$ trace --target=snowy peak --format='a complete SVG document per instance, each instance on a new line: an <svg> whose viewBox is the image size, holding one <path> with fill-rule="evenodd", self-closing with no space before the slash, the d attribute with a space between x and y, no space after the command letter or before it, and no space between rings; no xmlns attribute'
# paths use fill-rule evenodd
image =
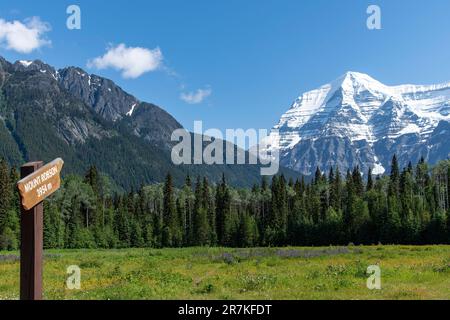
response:
<svg viewBox="0 0 450 320"><path fill-rule="evenodd" d="M341 91L345 96L350 97L348 96L354 97L366 92L370 93L374 95L390 95L391 93L388 87L366 74L357 72L348 72L343 75L330 83L321 88L329 88L331 92Z"/></svg>
<svg viewBox="0 0 450 320"><path fill-rule="evenodd" d="M332 135L340 134L353 141L362 140L373 141L383 137L373 137L374 128L381 132L379 125L389 126L391 121L398 122L404 120L420 122L418 133L430 132L442 120L450 120L450 86L443 85L429 86L404 86L390 87L385 85L365 74L356 72L347 72L336 80L315 90L307 92L299 97L281 118L275 129L284 129L297 133L294 140L309 138L318 138L328 133ZM390 131L392 137L397 136L405 128L398 126L399 131Z"/></svg>
<svg viewBox="0 0 450 320"><path fill-rule="evenodd" d="M422 144L430 138L441 121L450 122L450 83L434 85L411 85L387 86L366 74L352 71L344 74L335 80L317 89L306 92L299 96L273 129L269 139L273 144L272 149L277 148L283 156L290 160L281 164L295 169L297 162L304 161L293 155L300 148L306 148L319 141L333 143L328 148L333 148L342 141L346 143L345 147L339 152L350 153L354 152L352 162L362 166L360 162L365 161L372 167L381 168L382 155L377 154L380 144L385 143L391 145L400 140L418 140L411 144ZM329 164L337 162L324 156ZM328 156L336 157L336 150ZM326 148L323 144L313 147Z"/></svg>
<svg viewBox="0 0 450 320"><path fill-rule="evenodd" d="M34 62L25 60L22 60L18 61L22 66L26 68L30 66L30 65Z"/></svg>
<svg viewBox="0 0 450 320"><path fill-rule="evenodd" d="M334 81L334 83L340 83L340 86L345 90L356 92L360 89L375 89L382 90L387 88L384 85L366 74L357 72L349 71Z"/></svg>
<svg viewBox="0 0 450 320"><path fill-rule="evenodd" d="M57 73L55 69L49 65L39 60L32 60L34 61L26 60L19 60L14 63L12 67L14 72L25 72L36 71L50 75L54 78L56 79L57 75Z"/></svg>

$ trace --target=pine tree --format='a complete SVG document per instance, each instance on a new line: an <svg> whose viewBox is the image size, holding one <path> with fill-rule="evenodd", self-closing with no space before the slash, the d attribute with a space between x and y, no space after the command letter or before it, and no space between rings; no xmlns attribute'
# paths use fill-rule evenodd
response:
<svg viewBox="0 0 450 320"><path fill-rule="evenodd" d="M367 184L366 189L367 191L371 191L373 188L373 181L372 172L372 168L370 168L368 169L367 180Z"/></svg>
<svg viewBox="0 0 450 320"><path fill-rule="evenodd" d="M362 197L364 192L364 186L360 170L359 171L359 166L356 166L353 171L352 174L352 178L353 190L358 197Z"/></svg>
<svg viewBox="0 0 450 320"><path fill-rule="evenodd" d="M342 184L340 171L338 166L336 170L333 181L329 183L331 183L330 188L330 203L332 207L336 210L338 210L342 208L341 201L342 203Z"/></svg>
<svg viewBox="0 0 450 320"><path fill-rule="evenodd" d="M88 171L85 176L85 183L89 184L92 188L96 197L99 197L100 193L100 177L98 172L96 166L90 166L89 170Z"/></svg>
<svg viewBox="0 0 450 320"><path fill-rule="evenodd" d="M328 183L329 185L333 185L335 177L333 167L330 167L328 178Z"/></svg>
<svg viewBox="0 0 450 320"><path fill-rule="evenodd" d="M20 204L20 194L18 188L16 187L16 183L20 180L20 176L16 168L12 167L10 173L10 179L12 194L12 199L10 203L10 208L16 212L17 212L17 217L20 218L20 214L19 210Z"/></svg>
<svg viewBox="0 0 450 320"><path fill-rule="evenodd" d="M117 210L117 222L116 222L118 237L121 247L128 247L131 245L132 229L130 218L124 198L120 196L119 204Z"/></svg>
<svg viewBox="0 0 450 320"><path fill-rule="evenodd" d="M317 167L315 173L314 183L317 184L322 182L322 173L319 167Z"/></svg>
<svg viewBox="0 0 450 320"><path fill-rule="evenodd" d="M7 222L8 212L11 207L12 196L11 191L11 186L9 169L8 165L4 159L0 159L0 234L6 226Z"/></svg>
<svg viewBox="0 0 450 320"><path fill-rule="evenodd" d="M208 219L208 215L206 209L202 207L200 207L195 211L194 226L194 244L198 246L205 246L210 244L209 239L210 235Z"/></svg>
<svg viewBox="0 0 450 320"><path fill-rule="evenodd" d="M183 226L184 241L184 245L192 245L194 240L193 218L194 216L193 212L194 208L195 197L192 191L192 184L189 174L186 179L185 184L183 188L184 202L184 208L182 220Z"/></svg>
<svg viewBox="0 0 450 320"><path fill-rule="evenodd" d="M131 232L130 243L132 247L140 248L144 246L144 239L141 225L140 224L136 219L132 219L131 224Z"/></svg>
<svg viewBox="0 0 450 320"><path fill-rule="evenodd" d="M206 177L204 177L202 187L202 207L206 210L208 223L208 231L210 232L209 237L209 243L212 245L217 244L216 218L215 211L214 202L212 198L208 181Z"/></svg>
<svg viewBox="0 0 450 320"><path fill-rule="evenodd" d="M60 244L58 240L58 229L59 225L58 220L58 212L48 201L44 201L44 214L43 218L44 222L44 229L43 236L44 248L47 249L58 248Z"/></svg>
<svg viewBox="0 0 450 320"><path fill-rule="evenodd" d="M396 197L391 195L388 199L388 207L387 216L384 222L381 232L381 242L389 244L397 244L401 242L401 230L402 226L400 214L400 206Z"/></svg>
<svg viewBox="0 0 450 320"><path fill-rule="evenodd" d="M18 231L19 227L18 216L13 207L14 203L13 198L13 194L11 186L9 166L4 159L0 159L0 250L14 250L18 248Z"/></svg>
<svg viewBox="0 0 450 320"><path fill-rule="evenodd" d="M399 192L399 182L400 174L399 167L396 155L394 154L393 159L392 157L391 171L390 178L389 191L389 195L392 196L398 196Z"/></svg>
<svg viewBox="0 0 450 320"><path fill-rule="evenodd" d="M353 182L353 176L348 169L346 177L344 194L345 200L345 204L343 212L343 221L346 227L347 232L346 236L348 241L352 240L354 236L353 230L354 230L353 224L355 216L354 210L357 196L356 195L355 188Z"/></svg>
<svg viewBox="0 0 450 320"><path fill-rule="evenodd" d="M182 241L182 233L180 224L178 220L178 214L177 214L175 197L173 187L172 177L169 173L166 177L164 188L163 216L163 222L165 226L164 232L163 243L164 246L177 246L181 245Z"/></svg>
<svg viewBox="0 0 450 320"><path fill-rule="evenodd" d="M261 189L264 190L268 190L269 187L268 186L267 177L265 176L263 176L261 184Z"/></svg>
<svg viewBox="0 0 450 320"><path fill-rule="evenodd" d="M208 213L209 201L209 188L207 180L205 178L202 183L198 176L195 188L194 220L194 244L200 246L208 245L209 243L211 233L210 230L210 221Z"/></svg>
<svg viewBox="0 0 450 320"><path fill-rule="evenodd" d="M252 247L257 244L258 232L256 222L253 217L251 217L248 213L244 213L246 214L243 214L240 220L240 224L238 232L238 238L239 246L242 247Z"/></svg>
<svg viewBox="0 0 450 320"><path fill-rule="evenodd" d="M228 187L225 179L225 175L223 173L221 183L217 186L216 191L216 232L219 244L224 245L226 241L225 236L225 226L227 217L230 213L231 202L230 204L231 199Z"/></svg>
<svg viewBox="0 0 450 320"><path fill-rule="evenodd" d="M223 238L223 244L224 246L235 247L239 246L239 241L238 239L240 222L239 218L236 212L232 211L228 213L227 213L225 217L224 225Z"/></svg>

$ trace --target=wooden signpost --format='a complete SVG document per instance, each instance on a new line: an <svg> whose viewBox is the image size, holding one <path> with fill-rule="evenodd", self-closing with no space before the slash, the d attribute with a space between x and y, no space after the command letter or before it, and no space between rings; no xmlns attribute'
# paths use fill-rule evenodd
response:
<svg viewBox="0 0 450 320"><path fill-rule="evenodd" d="M21 243L20 266L20 296L21 300L42 300L42 276L43 254L43 205L42 201L55 192L60 188L60 175L64 162L59 158L44 166L42 162L31 162L26 164L21 167L21 179L17 184L21 198Z"/></svg>

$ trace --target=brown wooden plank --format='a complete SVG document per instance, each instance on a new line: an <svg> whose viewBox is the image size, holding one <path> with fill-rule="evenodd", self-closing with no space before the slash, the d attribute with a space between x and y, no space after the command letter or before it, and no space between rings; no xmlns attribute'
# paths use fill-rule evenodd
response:
<svg viewBox="0 0 450 320"><path fill-rule="evenodd" d="M23 209L29 210L58 190L60 187L61 182L60 175L64 163L62 159L59 158L46 165L41 167L37 170L22 178L17 184L21 196ZM25 167L33 167L35 163L30 163L23 166Z"/></svg>

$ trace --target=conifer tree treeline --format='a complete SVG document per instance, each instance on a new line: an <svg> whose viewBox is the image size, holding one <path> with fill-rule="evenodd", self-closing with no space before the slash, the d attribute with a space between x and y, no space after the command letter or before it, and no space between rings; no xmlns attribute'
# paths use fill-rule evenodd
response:
<svg viewBox="0 0 450 320"><path fill-rule="evenodd" d="M273 177L271 183L265 178L251 189L236 189L228 186L224 175L220 184L213 185L205 178L188 176L183 187L174 188L172 177L168 173L165 183L142 187L127 194L113 194L109 181L92 166L84 177L74 176L65 177L61 190L45 202L44 231L44 244L46 248L98 248L216 246L244 247L263 246L277 246L344 245L350 242L358 244L450 244L450 161L442 161L431 170L423 159L415 166L410 164L401 171L394 155L390 175L374 177L370 171L363 177L358 167L343 175L338 168L332 168L325 174L317 170L312 181L305 182L304 178L295 181L287 180L282 176ZM9 168L5 161L0 160L0 250L13 250L19 248L19 197L15 185L18 179L17 171Z"/></svg>

